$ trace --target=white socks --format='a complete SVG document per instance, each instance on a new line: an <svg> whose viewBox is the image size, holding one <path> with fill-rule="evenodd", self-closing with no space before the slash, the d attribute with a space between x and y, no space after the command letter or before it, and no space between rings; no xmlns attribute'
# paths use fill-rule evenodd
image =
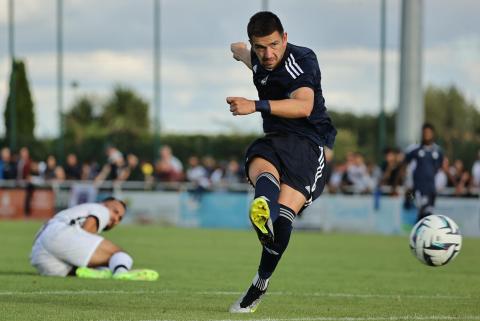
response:
<svg viewBox="0 0 480 321"><path fill-rule="evenodd" d="M133 264L133 260L131 256L124 252L118 252L111 256L111 257L108 265L113 274L118 273L126 272L131 269Z"/></svg>

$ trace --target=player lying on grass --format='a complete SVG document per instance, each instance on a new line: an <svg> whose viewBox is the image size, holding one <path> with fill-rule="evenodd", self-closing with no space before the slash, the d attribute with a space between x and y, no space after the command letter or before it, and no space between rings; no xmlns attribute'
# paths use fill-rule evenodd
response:
<svg viewBox="0 0 480 321"><path fill-rule="evenodd" d="M111 278L121 280L139 280L152 281L158 279L158 272L146 269L132 270L133 261L132 257L115 244L99 235L103 231L110 230L120 223L126 211L125 202L109 196L100 203L86 203L61 211L47 222L36 235L30 258L31 263L41 275L50 276L63 276L75 275L82 278L96 278L104 279Z"/></svg>

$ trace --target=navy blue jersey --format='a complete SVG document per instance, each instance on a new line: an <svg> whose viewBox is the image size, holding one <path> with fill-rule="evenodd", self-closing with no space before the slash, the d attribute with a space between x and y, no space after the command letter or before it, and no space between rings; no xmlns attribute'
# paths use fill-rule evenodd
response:
<svg viewBox="0 0 480 321"><path fill-rule="evenodd" d="M289 133L308 138L316 144L321 146L325 145L332 148L335 139L336 131L327 112L321 86L321 75L317 59L315 53L310 49L293 45L288 43L282 60L276 68L270 71L265 69L260 63L257 56L252 50L251 57L253 76L253 80L258 92L259 99L264 100L281 100L290 98L291 93L297 89L303 87L311 88L314 92L314 103L312 111L309 117L303 118L284 118L265 113L262 113L263 121L263 129L265 133Z"/></svg>
<svg viewBox="0 0 480 321"><path fill-rule="evenodd" d="M405 161L407 164L415 160L416 164L413 174L413 184L414 189L419 191L423 194L435 194L435 176L438 170L441 168L443 160L443 152L439 146L435 144L430 145L415 145L409 148L408 149L405 156Z"/></svg>

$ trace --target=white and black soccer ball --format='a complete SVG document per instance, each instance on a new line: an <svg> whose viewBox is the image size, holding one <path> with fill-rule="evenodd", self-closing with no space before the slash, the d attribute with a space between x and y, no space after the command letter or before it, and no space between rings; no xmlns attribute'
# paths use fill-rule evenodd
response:
<svg viewBox="0 0 480 321"><path fill-rule="evenodd" d="M410 248L415 256L423 263L430 266L441 266L446 264L455 258L458 254L461 248L462 242L462 238L458 226L453 220L446 216L442 215L430 215L425 217L415 224L410 234Z"/></svg>

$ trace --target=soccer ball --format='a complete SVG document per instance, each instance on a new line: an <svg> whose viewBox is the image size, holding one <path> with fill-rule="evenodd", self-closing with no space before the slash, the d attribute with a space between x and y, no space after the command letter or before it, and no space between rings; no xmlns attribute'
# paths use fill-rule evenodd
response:
<svg viewBox="0 0 480 321"><path fill-rule="evenodd" d="M410 248L413 254L423 263L430 266L441 266L446 264L455 258L461 249L462 239L458 226L453 220L446 216L442 215L430 215L425 217L415 224L410 234Z"/></svg>

